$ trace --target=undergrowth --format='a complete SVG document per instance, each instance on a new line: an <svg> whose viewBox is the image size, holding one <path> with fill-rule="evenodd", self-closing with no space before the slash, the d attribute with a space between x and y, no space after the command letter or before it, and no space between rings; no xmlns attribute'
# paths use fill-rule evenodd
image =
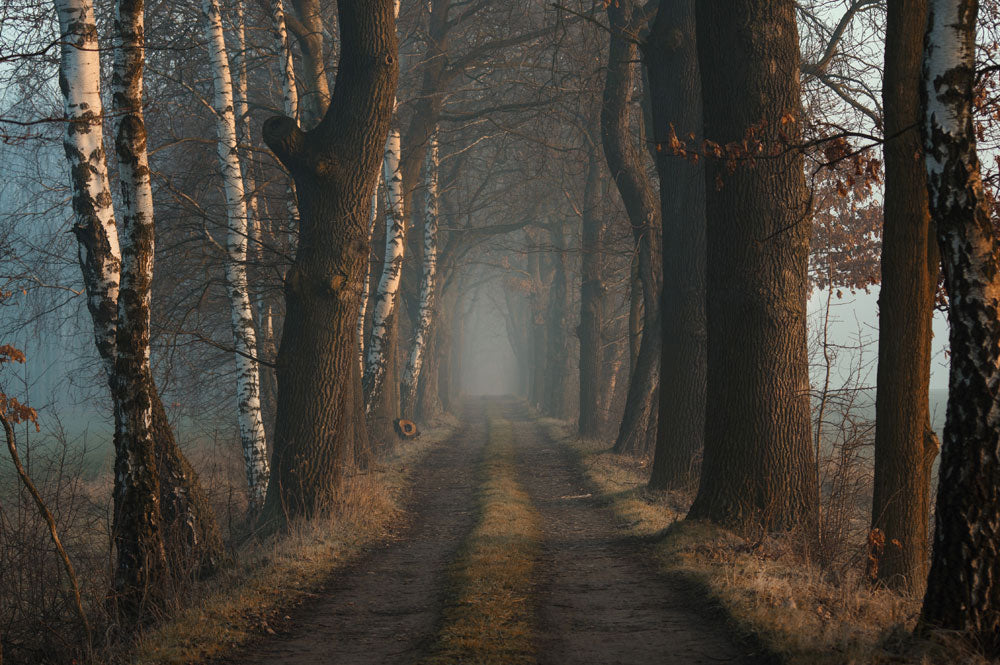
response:
<svg viewBox="0 0 1000 665"><path fill-rule="evenodd" d="M516 449L510 422L490 417L489 436L480 472L482 483L479 498L479 514L478 523L464 544L451 570L452 590L436 643L430 655L422 661L426 665L442 665L446 663L467 663L509 665L534 662L533 629L532 580L540 545L540 519L527 494L516 480Z"/></svg>
<svg viewBox="0 0 1000 665"><path fill-rule="evenodd" d="M681 578L718 603L728 615L735 629L761 643L763 647L789 665L976 664L985 662L943 637L933 642L914 639L910 634L920 609L920 599L870 587L864 582L862 557L856 557L856 565L831 567L808 555L793 536L762 535L749 539L708 523L683 519L693 496L680 492L653 492L646 488L649 471L643 463L611 453L605 442L577 439L563 422L544 418L542 423L552 440L571 449L587 477L633 534L651 540L662 571Z"/></svg>

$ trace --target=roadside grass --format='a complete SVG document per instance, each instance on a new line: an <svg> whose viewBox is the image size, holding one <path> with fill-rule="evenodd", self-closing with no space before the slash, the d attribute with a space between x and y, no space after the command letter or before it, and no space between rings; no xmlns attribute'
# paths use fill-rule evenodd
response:
<svg viewBox="0 0 1000 665"><path fill-rule="evenodd" d="M532 598L533 577L540 547L540 519L527 494L516 480L516 450L511 423L490 416L488 440L480 470L482 481L479 497L479 516L477 524L463 545L452 567L450 597L436 641L429 656L421 661L424 665L442 665L446 663L474 663L482 665L515 665L535 662L534 645L534 608Z"/></svg>
<svg viewBox="0 0 1000 665"><path fill-rule="evenodd" d="M662 571L677 577L699 594L711 598L726 612L734 629L758 642L782 662L792 665L978 664L987 662L946 639L916 640L910 634L919 611L921 599L869 588L863 578L863 551L850 564L839 569L824 568L804 555L794 536L743 538L732 532L704 522L690 522L682 520L693 496L678 492L653 492L646 488L650 469L640 463L611 453L606 442L578 439L564 421L539 419L544 429L555 442L571 449L585 475L632 533L651 542Z"/></svg>
<svg viewBox="0 0 1000 665"><path fill-rule="evenodd" d="M310 597L340 568L354 560L365 547L389 536L390 528L404 518L405 495L415 466L430 450L448 439L455 431L455 420L428 431L418 438L400 443L392 454L372 471L347 478L342 495L325 517L301 521L291 526L287 533L260 540L253 538L233 551L231 563L205 584L174 617L142 634L128 661L137 665L176 665L201 662L224 654L263 634L272 634L291 623L290 610Z"/></svg>

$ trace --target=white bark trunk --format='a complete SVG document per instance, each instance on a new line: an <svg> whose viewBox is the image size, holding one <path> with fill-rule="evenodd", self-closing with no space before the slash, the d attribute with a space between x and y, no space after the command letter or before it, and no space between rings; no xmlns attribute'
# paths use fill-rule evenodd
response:
<svg viewBox="0 0 1000 665"><path fill-rule="evenodd" d="M288 37L283 0L272 0L272 21L275 43L275 50L281 70L283 105L283 111L286 116L298 122L299 118L299 103L294 65L293 55ZM296 196L294 182L289 177L286 195L286 208L290 224L293 229L299 217L296 201ZM289 235L290 246L294 249L296 238L294 231Z"/></svg>
<svg viewBox="0 0 1000 665"><path fill-rule="evenodd" d="M431 134L427 157L426 170L423 270L420 293L419 322L412 349L404 375L404 417L414 417L417 404L417 394L425 349L434 318L435 281L437 265L438 198L439 148L436 131Z"/></svg>
<svg viewBox="0 0 1000 665"><path fill-rule="evenodd" d="M266 441L260 402L260 384L255 326L249 294L246 262L248 253L248 217L243 178L239 161L233 89L218 0L203 0L202 4L210 60L214 74L214 104L218 137L218 155L224 182L228 218L226 278L232 317L232 324L237 367L237 390L239 430L244 454L251 507L256 508L263 504L269 475Z"/></svg>
<svg viewBox="0 0 1000 665"><path fill-rule="evenodd" d="M87 304L93 319L95 340L108 380L114 376L115 341L121 258L103 140L103 108L100 91L100 65L96 21L91 0L55 0L54 5L59 19L61 38L60 84L64 96L67 127L64 144L72 179L74 220L74 231L79 243L79 258L88 298Z"/></svg>
<svg viewBox="0 0 1000 665"><path fill-rule="evenodd" d="M400 170L401 152L401 139L398 127L398 101L394 99L393 115L394 119L386 143L382 174L386 195L386 240L383 269L374 305L372 330L364 376L364 388L366 411L370 413L380 398L388 361L387 351L389 344L389 325L395 309L402 270L405 248L405 213L403 207L402 175ZM398 18L399 0L395 1L395 11Z"/></svg>

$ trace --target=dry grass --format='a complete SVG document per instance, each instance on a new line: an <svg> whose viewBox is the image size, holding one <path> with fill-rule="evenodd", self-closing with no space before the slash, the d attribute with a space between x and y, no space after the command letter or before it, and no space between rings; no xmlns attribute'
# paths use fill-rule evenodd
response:
<svg viewBox="0 0 1000 665"><path fill-rule="evenodd" d="M935 643L915 640L909 635L920 608L920 599L868 588L862 579L863 563L858 555L854 564L833 569L808 560L793 537L765 537L753 543L727 530L702 522L682 521L692 496L647 491L648 468L609 452L604 442L578 440L561 421L541 420L552 439L573 450L587 476L634 534L652 538L663 571L680 576L720 604L731 618L736 629L753 637L782 661L793 665L874 664L890 663L931 664L982 663L981 659L945 640Z"/></svg>
<svg viewBox="0 0 1000 665"><path fill-rule="evenodd" d="M274 632L269 623L288 622L287 611L307 598L338 569L355 558L364 547L388 536L390 527L402 518L405 493L413 467L431 448L447 439L454 430L454 424L447 424L424 433L417 439L400 444L397 450L373 472L352 477L347 481L342 498L326 518L296 523L286 534L247 544L237 550L233 563L206 583L187 608L173 618L141 636L131 661L137 665L158 665L195 663L226 652L264 633Z"/></svg>
<svg viewBox="0 0 1000 665"><path fill-rule="evenodd" d="M483 482L479 500L480 517L477 525L465 543L452 569L453 593L444 615L444 621L431 655L422 662L428 664L463 663L510 665L534 662L532 580L540 542L539 517L526 493L517 482L515 464L516 452L510 423L491 417L489 438L481 471Z"/></svg>

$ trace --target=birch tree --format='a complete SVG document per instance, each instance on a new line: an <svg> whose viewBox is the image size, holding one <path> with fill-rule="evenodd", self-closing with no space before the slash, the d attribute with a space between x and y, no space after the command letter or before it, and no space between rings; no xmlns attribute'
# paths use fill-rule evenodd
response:
<svg viewBox="0 0 1000 665"><path fill-rule="evenodd" d="M420 289L419 322L404 376L403 414L408 417L414 414L417 403L417 394L424 354L431 329L434 323L435 277L437 266L438 245L437 241L438 227L439 147L436 133L431 136L426 165L423 272Z"/></svg>
<svg viewBox="0 0 1000 665"><path fill-rule="evenodd" d="M115 422L114 536L118 558L114 584L129 614L138 614L142 593L162 593L167 571L167 556L158 501L160 479L156 471L156 454L153 427L153 390L150 363L150 310L154 244L153 203L142 106L144 53L144 0L132 0L116 4L112 96L117 128L115 143L122 205L120 237L122 253L114 377L112 382Z"/></svg>
<svg viewBox="0 0 1000 665"><path fill-rule="evenodd" d="M366 410L370 415L381 401L388 363L392 361L389 352L391 340L393 317L396 307L405 251L405 212L403 208L403 182L400 168L401 152L401 139L399 129L395 121L398 117L398 99L393 99L393 111L394 123L390 129L385 147L382 172L386 202L385 218L386 234L383 268L373 307L372 328L364 377L364 386ZM399 1L395 0L395 16L398 17Z"/></svg>
<svg viewBox="0 0 1000 665"><path fill-rule="evenodd" d="M143 3L122 3L116 14L114 97L119 126L116 144L125 210L123 234L127 250L123 266L111 196L103 137L99 47L93 4L88 0L54 0L60 27L60 83L68 122L64 145L70 168L74 217L73 230L79 245L79 257L98 350L115 404L115 435L114 534L117 558L114 581L121 609L133 619L164 590L162 585L167 575L210 570L220 561L221 545L215 523L193 470L176 446L149 368L149 286L152 268L152 208L142 115Z"/></svg>
<svg viewBox="0 0 1000 665"><path fill-rule="evenodd" d="M228 222L226 276L227 293L230 304L237 371L237 391L238 421L246 472L251 509L256 510L262 503L266 493L269 474L266 439L260 401L260 377L257 359L257 341L247 275L248 237L248 213L238 149L233 88L218 0L203 0L202 7L210 61L214 75L214 97L219 163L223 178Z"/></svg>
<svg viewBox="0 0 1000 665"><path fill-rule="evenodd" d="M996 454L1000 440L1000 320L1000 245L983 190L974 128L973 105L976 78L975 43L978 0L930 0L921 96L930 210L936 229L949 300L951 362L949 376L949 396L941 455L932 561L918 630L943 629L967 634L988 657L1000 657L1000 497L1000 460Z"/></svg>

